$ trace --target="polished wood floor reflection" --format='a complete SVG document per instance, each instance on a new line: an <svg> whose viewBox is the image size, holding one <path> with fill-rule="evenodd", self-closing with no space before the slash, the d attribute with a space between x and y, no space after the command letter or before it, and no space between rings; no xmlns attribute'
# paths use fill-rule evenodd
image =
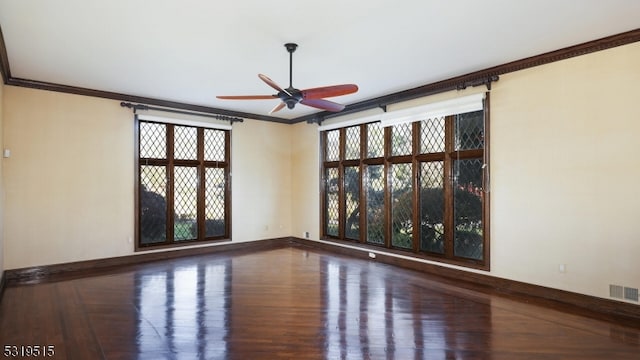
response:
<svg viewBox="0 0 640 360"><path fill-rule="evenodd" d="M422 359L640 359L640 329L538 306L477 290L454 286L422 274L370 261L348 258L305 247L290 247L252 253L230 253L183 258L144 264L89 276L39 284L8 287L0 304L0 344L4 350L28 351L27 346L53 346L56 359Z"/></svg>

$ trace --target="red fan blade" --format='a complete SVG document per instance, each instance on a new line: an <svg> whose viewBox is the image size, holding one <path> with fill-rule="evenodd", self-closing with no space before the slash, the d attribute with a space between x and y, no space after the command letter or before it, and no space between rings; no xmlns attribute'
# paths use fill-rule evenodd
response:
<svg viewBox="0 0 640 360"><path fill-rule="evenodd" d="M339 96L353 93L358 91L357 85L353 84L346 84L342 85L328 86L301 90L302 95L304 99L320 99L322 98Z"/></svg>
<svg viewBox="0 0 640 360"><path fill-rule="evenodd" d="M279 111L286 106L286 103L282 102L280 102L277 106L272 109L269 113L270 114L274 113Z"/></svg>
<svg viewBox="0 0 640 360"><path fill-rule="evenodd" d="M345 105L340 104L330 101L323 99L301 99L300 103L305 105L333 112L337 112L342 111L345 107Z"/></svg>
<svg viewBox="0 0 640 360"><path fill-rule="evenodd" d="M288 95L291 96L291 94L285 90L283 89L267 76L262 74L258 74L259 78L263 81L268 85L279 92L284 92Z"/></svg>
<svg viewBox="0 0 640 360"><path fill-rule="evenodd" d="M270 99L277 98L277 95L247 95L241 96L243 95L239 96L217 96L215 97L219 99L234 100L266 100Z"/></svg>

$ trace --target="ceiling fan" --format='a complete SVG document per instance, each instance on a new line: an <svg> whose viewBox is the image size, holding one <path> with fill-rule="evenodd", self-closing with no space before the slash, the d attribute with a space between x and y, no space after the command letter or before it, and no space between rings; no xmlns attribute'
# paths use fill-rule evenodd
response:
<svg viewBox="0 0 640 360"><path fill-rule="evenodd" d="M259 100L279 98L281 102L269 112L271 114L281 110L285 107L292 109L299 103L308 106L332 112L338 112L343 110L346 106L323 98L332 97L350 94L358 91L357 85L353 84L347 84L319 87L300 90L292 87L292 57L298 45L294 43L288 43L284 45L289 53L290 62L289 73L289 87L285 89L282 88L267 76L259 73L258 77L268 85L279 92L277 94L269 95L250 95L228 96L217 96L218 99L237 100Z"/></svg>

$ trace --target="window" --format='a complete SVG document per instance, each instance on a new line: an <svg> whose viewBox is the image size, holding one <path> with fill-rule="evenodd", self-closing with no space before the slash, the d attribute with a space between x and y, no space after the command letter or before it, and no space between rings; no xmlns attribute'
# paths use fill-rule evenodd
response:
<svg viewBox="0 0 640 360"><path fill-rule="evenodd" d="M381 247L409 255L484 269L489 268L488 215L488 194L485 190L488 173L486 140L487 118L483 110L430 118L419 121L399 123L384 127L378 122L350 126L321 132L323 189L322 200L322 238L348 241L365 245Z"/></svg>
<svg viewBox="0 0 640 360"><path fill-rule="evenodd" d="M137 166L137 199L136 222L137 248L177 245L230 238L230 188L228 183L230 166L229 145L230 130L225 130L146 121L138 121Z"/></svg>

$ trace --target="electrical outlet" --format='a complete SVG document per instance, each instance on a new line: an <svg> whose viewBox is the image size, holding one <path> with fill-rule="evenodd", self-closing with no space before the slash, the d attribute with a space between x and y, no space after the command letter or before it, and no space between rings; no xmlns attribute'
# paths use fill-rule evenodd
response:
<svg viewBox="0 0 640 360"><path fill-rule="evenodd" d="M369 252L368 254L369 258L375 259L376 258L376 254L372 252Z"/></svg>
<svg viewBox="0 0 640 360"><path fill-rule="evenodd" d="M303 233L304 238L309 239L310 237L310 233L307 231Z"/></svg>
<svg viewBox="0 0 640 360"><path fill-rule="evenodd" d="M564 264L559 264L558 269L559 272L561 273L565 273L566 271L566 265Z"/></svg>

